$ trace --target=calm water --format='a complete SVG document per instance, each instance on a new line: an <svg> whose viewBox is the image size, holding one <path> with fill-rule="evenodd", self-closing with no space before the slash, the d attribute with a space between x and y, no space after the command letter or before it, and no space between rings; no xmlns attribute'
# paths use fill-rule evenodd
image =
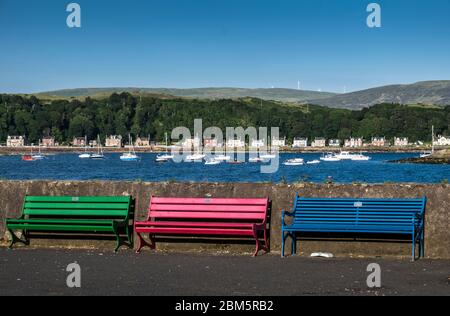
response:
<svg viewBox="0 0 450 316"><path fill-rule="evenodd" d="M318 165L290 166L280 165L279 171L274 174L260 174L260 165L247 163L239 165L222 164L215 166L206 166L202 163L185 163L177 164L173 163L159 164L154 161L157 154L141 154L142 160L138 162L123 162L119 160L119 154L106 154L107 159L102 161L84 160L79 159L77 154L62 154L50 156L46 160L31 162L23 162L20 156L0 156L0 178L16 180L37 180L41 179L56 180L124 180L201 182L279 182L285 180L289 182L303 181L321 183L331 176L335 182L342 183L364 182L369 183L402 182L439 183L446 179L450 179L450 165L431 165L395 164L388 161L417 156L419 154L370 154L372 160L368 162L359 162L345 161L336 163L324 162ZM307 161L321 158L319 154L282 154L280 163L287 159L297 157L303 158Z"/></svg>

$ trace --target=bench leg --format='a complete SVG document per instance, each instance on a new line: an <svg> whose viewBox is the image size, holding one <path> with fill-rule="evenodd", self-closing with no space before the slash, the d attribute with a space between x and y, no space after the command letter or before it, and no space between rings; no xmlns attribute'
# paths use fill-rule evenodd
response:
<svg viewBox="0 0 450 316"><path fill-rule="evenodd" d="M150 249L155 250L156 248L156 243L155 243L153 235L149 234L150 243L149 243L142 237L141 233L137 233L138 239L138 247L136 251L137 254L141 253L142 249L146 246L148 246Z"/></svg>
<svg viewBox="0 0 450 316"><path fill-rule="evenodd" d="M296 242L297 240L295 231L294 234L293 232L291 236L292 238L292 255L296 255L297 253L297 244Z"/></svg>
<svg viewBox="0 0 450 316"><path fill-rule="evenodd" d="M265 245L264 245L266 253L269 253L270 251L270 244L268 238L268 229L264 229L264 241Z"/></svg>
<svg viewBox="0 0 450 316"><path fill-rule="evenodd" d="M281 256L284 257L285 257L285 246L286 240L290 235L291 237L291 233L287 232L283 232L282 235L282 252Z"/></svg>
<svg viewBox="0 0 450 316"><path fill-rule="evenodd" d="M11 236L11 240L9 245L8 246L9 249L12 249L15 243L19 242L25 244L23 245L27 246L29 245L29 241L26 230L23 233L23 237L24 235L25 240L22 239L17 237L17 236L13 231L13 230L8 229L8 233L9 232Z"/></svg>
<svg viewBox="0 0 450 316"><path fill-rule="evenodd" d="M420 245L421 251L420 249L421 253L421 258L424 258L425 256L425 239L424 241L425 236L424 235L424 231L422 231L421 236Z"/></svg>
<svg viewBox="0 0 450 316"><path fill-rule="evenodd" d="M416 236L415 232L413 232L413 236L412 251L412 262L416 261Z"/></svg>
<svg viewBox="0 0 450 316"><path fill-rule="evenodd" d="M114 235L115 233L116 237L116 247L114 251L116 253L117 253L121 245L121 241L119 231L118 232L118 227L115 223L113 226Z"/></svg>
<svg viewBox="0 0 450 316"><path fill-rule="evenodd" d="M127 239L129 246L130 249L133 249L134 247L134 243L132 230L131 232L130 229L129 225L127 225L126 228Z"/></svg>
<svg viewBox="0 0 450 316"><path fill-rule="evenodd" d="M253 255L253 257L256 257L261 248L260 242L258 236L258 232L259 231L255 230L253 232L256 243L256 249Z"/></svg>

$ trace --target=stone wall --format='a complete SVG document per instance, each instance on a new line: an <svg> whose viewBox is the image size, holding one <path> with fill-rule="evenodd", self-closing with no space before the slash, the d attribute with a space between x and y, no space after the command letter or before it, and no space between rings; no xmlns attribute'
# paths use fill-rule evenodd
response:
<svg viewBox="0 0 450 316"><path fill-rule="evenodd" d="M113 182L33 181L0 181L0 236L4 236L4 218L19 217L24 195L67 195L72 196L125 195L132 194L136 199L137 218L141 219L145 217L147 207L151 196L194 197L203 197L209 194L213 197L270 197L272 201L271 244L272 253L279 254L281 245L281 209L292 209L292 201L296 193L306 197L350 197L381 198L414 198L427 196L428 200L426 222L426 255L430 258L443 258L450 259L450 185L395 184L373 185L321 185L311 184L279 185L264 183L257 184L233 183L216 184L212 183L203 184L197 183L166 183ZM299 242L300 251L307 255L315 251L325 251L344 256L411 256L411 242L388 241L390 242L327 239L318 241L309 239ZM159 250L172 250L207 251L213 253L251 253L254 248L253 243L244 244L240 243L198 242L194 240L185 240L184 242L164 243L159 244ZM32 246L48 246L56 244L62 246L112 249L113 241L100 241L96 242L86 241L32 240Z"/></svg>

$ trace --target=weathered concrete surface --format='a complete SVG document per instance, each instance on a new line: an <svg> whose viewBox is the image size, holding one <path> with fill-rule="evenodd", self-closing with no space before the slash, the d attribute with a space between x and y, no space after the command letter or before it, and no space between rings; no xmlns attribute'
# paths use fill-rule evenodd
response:
<svg viewBox="0 0 450 316"><path fill-rule="evenodd" d="M270 197L272 201L271 239L272 253L279 254L281 241L281 209L292 209L292 201L296 192L305 197L342 197L391 198L398 197L415 198L424 196L428 197L426 224L426 257L450 259L450 185L395 184L375 185L320 185L312 184L278 185L264 183L258 184L244 184L226 183L220 184L180 183L94 182L8 181L0 181L0 236L4 236L4 219L20 216L24 195L66 195L73 196L96 195L133 195L136 199L137 219L144 218L151 195L160 196L203 197L209 194L214 197ZM307 255L315 251L325 251L344 256L410 256L411 248L410 242L363 242L351 240L341 241L328 240L324 241L301 241L299 245L302 253ZM252 242L244 244L240 243L198 242L189 239L185 242L158 243L158 250L189 250L228 253L251 253L255 247ZM113 249L113 241L39 240L34 238L32 246L60 247Z"/></svg>

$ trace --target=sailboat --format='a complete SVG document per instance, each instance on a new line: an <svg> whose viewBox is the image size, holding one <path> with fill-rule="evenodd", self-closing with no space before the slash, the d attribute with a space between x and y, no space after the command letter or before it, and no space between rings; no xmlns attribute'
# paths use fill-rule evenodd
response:
<svg viewBox="0 0 450 316"><path fill-rule="evenodd" d="M192 162L203 161L203 159L207 156L200 152L200 145L197 149L197 153L189 155L185 158L185 161L188 162Z"/></svg>
<svg viewBox="0 0 450 316"><path fill-rule="evenodd" d="M96 154L92 154L90 157L90 159L97 160L102 160L106 158L103 153L103 150L101 144L100 137L99 135L97 139L97 143L98 153Z"/></svg>
<svg viewBox="0 0 450 316"><path fill-rule="evenodd" d="M430 157L434 154L435 150L434 141L434 126L432 126L432 151L430 152L425 152L420 155L420 158L426 158Z"/></svg>
<svg viewBox="0 0 450 316"><path fill-rule="evenodd" d="M84 153L79 155L78 157L81 159L87 159L91 158L91 154L89 153L87 153L87 136L85 136L85 151Z"/></svg>
<svg viewBox="0 0 450 316"><path fill-rule="evenodd" d="M129 147L129 152L127 153L125 153L120 156L120 160L128 162L132 162L139 161L140 159L140 157L136 155L132 141L132 138L130 134L129 137L130 142Z"/></svg>
<svg viewBox="0 0 450 316"><path fill-rule="evenodd" d="M40 145L39 147L39 154L33 154L33 147L31 147L31 153L29 154L22 155L22 160L25 161L33 161L42 160L46 158L40 153Z"/></svg>
<svg viewBox="0 0 450 316"><path fill-rule="evenodd" d="M45 156L41 154L41 143L39 140L39 153L37 154L33 154L35 155L31 154L31 155L34 161L35 160L41 160L45 159Z"/></svg>
<svg viewBox="0 0 450 316"><path fill-rule="evenodd" d="M271 140L269 146L268 151L268 152L264 154L260 154L259 157L260 158L264 160L269 160L277 158L277 156L276 154L272 152L272 142Z"/></svg>
<svg viewBox="0 0 450 316"><path fill-rule="evenodd" d="M166 146L166 150L165 154L158 155L156 159L156 162L167 162L174 159L174 156L170 154L169 155L168 148L168 136L166 132L165 134Z"/></svg>

